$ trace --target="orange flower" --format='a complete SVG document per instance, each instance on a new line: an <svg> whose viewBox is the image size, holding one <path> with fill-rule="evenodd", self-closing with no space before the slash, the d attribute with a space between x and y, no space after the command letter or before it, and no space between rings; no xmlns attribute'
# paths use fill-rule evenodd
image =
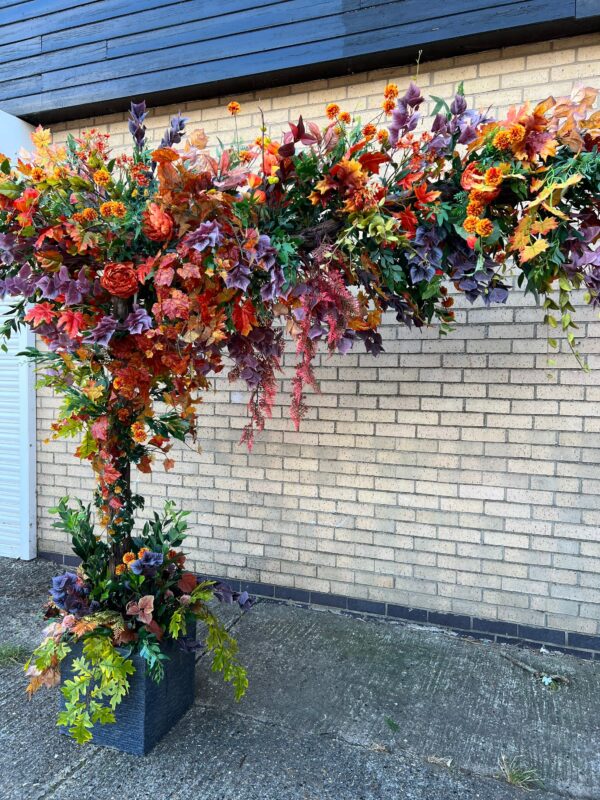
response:
<svg viewBox="0 0 600 800"><path fill-rule="evenodd" d="M493 231L494 227L492 221L488 219L482 219L477 222L476 229L477 234L483 237L489 236Z"/></svg>
<svg viewBox="0 0 600 800"><path fill-rule="evenodd" d="M499 186L503 182L504 178L504 173L502 168L496 167L490 167L486 172L484 178L486 185L491 186Z"/></svg>
<svg viewBox="0 0 600 800"><path fill-rule="evenodd" d="M338 117L340 112L340 108L338 104L334 103L331 103L326 106L326 115L328 119L333 120Z"/></svg>
<svg viewBox="0 0 600 800"><path fill-rule="evenodd" d="M473 200L467 205L467 215L470 216L478 217L482 214L484 207L479 201Z"/></svg>
<svg viewBox="0 0 600 800"><path fill-rule="evenodd" d="M399 94L399 89L397 85L392 82L385 87L384 92L384 97L387 99L391 99L395 100Z"/></svg>
<svg viewBox="0 0 600 800"><path fill-rule="evenodd" d="M145 552L149 552L149 549L145 547L142 547L138 552L137 559L142 558Z"/></svg>
<svg viewBox="0 0 600 800"><path fill-rule="evenodd" d="M377 133L377 138L380 143L383 144L387 143L389 139L389 132L385 129L380 129Z"/></svg>
<svg viewBox="0 0 600 800"><path fill-rule="evenodd" d="M139 283L138 282L137 274L131 261L126 263L109 263L105 265L103 274L100 282L103 288L112 295L124 299L131 297L137 292Z"/></svg>
<svg viewBox="0 0 600 800"><path fill-rule="evenodd" d="M126 571L127 567L125 564L120 564L116 566L115 570L115 574L118 576L122 575L125 571Z"/></svg>
<svg viewBox="0 0 600 800"><path fill-rule="evenodd" d="M469 233L475 233L477 229L477 226L480 220L476 217L472 216L467 216L463 225L464 229Z"/></svg>
<svg viewBox="0 0 600 800"><path fill-rule="evenodd" d="M114 201L107 201L109 202L102 203L100 207L100 214L106 218L110 217L123 218L126 214L126 207L122 202Z"/></svg>
<svg viewBox="0 0 600 800"><path fill-rule="evenodd" d="M100 169L93 173L93 179L96 184L103 187L107 186L111 179L111 177L108 171L104 169Z"/></svg>
<svg viewBox="0 0 600 800"><path fill-rule="evenodd" d="M136 554L130 551L126 553L123 556L122 560L125 565L129 565L131 563L136 560Z"/></svg>
<svg viewBox="0 0 600 800"><path fill-rule="evenodd" d="M46 176L45 172L42 168L38 167L34 167L31 173L31 177L34 182L40 182L44 180Z"/></svg>
<svg viewBox="0 0 600 800"><path fill-rule="evenodd" d="M227 108L228 112L233 116L235 116L240 113L241 108L240 104L236 101L232 101L228 104Z"/></svg>
<svg viewBox="0 0 600 800"><path fill-rule="evenodd" d="M131 430L134 441L141 443L145 442L147 437L146 436L145 428L144 424L140 422L136 422L131 426Z"/></svg>
<svg viewBox="0 0 600 800"><path fill-rule="evenodd" d="M339 114L339 120L344 123L346 124L350 124L352 119L350 113L345 111Z"/></svg>
<svg viewBox="0 0 600 800"><path fill-rule="evenodd" d="M362 130L362 134L366 139L371 139L377 134L377 130L376 126L372 123L367 123Z"/></svg>
<svg viewBox="0 0 600 800"><path fill-rule="evenodd" d="M143 214L143 230L145 234L150 240L159 242L163 241L167 241L172 238L174 227L174 221L172 216L155 203L150 203L147 209Z"/></svg>
<svg viewBox="0 0 600 800"><path fill-rule="evenodd" d="M524 126L518 123L516 123L511 126L509 133L510 139L513 145L521 142L525 136L526 130Z"/></svg>
<svg viewBox="0 0 600 800"><path fill-rule="evenodd" d="M506 150L510 148L511 143L511 139L509 131L503 129L498 132L494 137L492 142L493 146L500 150Z"/></svg>
<svg viewBox="0 0 600 800"><path fill-rule="evenodd" d="M91 222L97 219L98 214L94 209L90 207L85 207L81 213L84 220Z"/></svg>
<svg viewBox="0 0 600 800"><path fill-rule="evenodd" d="M386 98L382 103L382 107L384 111L387 115L391 114L395 107L396 103L394 99L390 98Z"/></svg>

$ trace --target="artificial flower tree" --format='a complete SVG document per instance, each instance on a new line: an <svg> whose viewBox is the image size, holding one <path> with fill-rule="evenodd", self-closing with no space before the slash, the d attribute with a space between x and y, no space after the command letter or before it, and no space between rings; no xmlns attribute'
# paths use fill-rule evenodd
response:
<svg viewBox="0 0 600 800"><path fill-rule="evenodd" d="M399 324L418 329L436 322L442 335L453 330L452 289L486 305L507 302L512 268L521 287L543 299L546 322L562 330L575 353L572 291L582 288L592 306L600 304L599 197L600 169L600 112L594 111L596 92L582 88L569 97L514 109L500 122L469 109L461 88L450 105L436 98L431 127L420 125L421 91L412 83L404 95L390 83L379 116L362 123L331 102L325 128L299 119L275 142L260 128L254 141L210 150L204 131L196 130L182 143L186 119L175 116L156 150L147 145L145 103L132 103L129 126L134 141L132 155L111 156L107 135L92 130L55 147L47 130L34 132L35 153L12 165L0 158L0 246L2 294L16 298L6 316L4 336L22 325L31 325L45 346L25 352L40 367L40 381L64 399L53 436L79 436L76 454L90 463L95 476L99 534L88 509L59 502L57 525L70 532L82 568L55 579L48 614L57 616L31 665L32 688L56 681L59 662L74 639L87 642L88 665L117 652L117 644L140 652L160 678L161 641L180 638L194 617L206 621L215 664L242 694L247 683L232 640L206 604L213 594L246 605L250 601L184 570L184 518L171 506L136 532L135 515L144 500L131 489L131 469L148 473L160 462L171 470L171 440L197 436L200 397L214 375L227 368L231 379L244 381L249 391L249 420L241 439L249 448L272 412L285 332L294 339L299 360L292 383L291 420L297 428L306 411L306 386L317 387L312 361L322 343L331 354L362 346L375 357L383 348L379 328L384 312L392 313ZM94 721L111 721L114 706L107 693L91 714L71 697L71 712L60 720L84 741ZM128 670L121 663L118 699L126 692ZM227 108L235 117L241 108L235 101Z"/></svg>

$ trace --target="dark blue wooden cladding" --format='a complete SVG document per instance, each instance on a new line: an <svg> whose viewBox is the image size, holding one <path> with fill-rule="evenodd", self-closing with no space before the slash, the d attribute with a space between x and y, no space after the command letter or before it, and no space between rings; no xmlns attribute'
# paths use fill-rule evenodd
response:
<svg viewBox="0 0 600 800"><path fill-rule="evenodd" d="M422 61L452 54L587 31L598 27L600 0L563 0L560 4L541 0L366 0L221 0L217 5L200 0L87 0L73 3L60 0L10 0L0 6L0 109L34 121L50 121L124 109L131 97L169 103L395 64L414 62L420 49Z"/></svg>

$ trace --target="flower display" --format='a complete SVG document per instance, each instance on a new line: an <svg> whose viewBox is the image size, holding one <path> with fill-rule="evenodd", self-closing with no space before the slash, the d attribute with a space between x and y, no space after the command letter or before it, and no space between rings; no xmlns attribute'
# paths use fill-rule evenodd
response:
<svg viewBox="0 0 600 800"><path fill-rule="evenodd" d="M131 491L131 469L149 473L160 463L169 471L173 439L197 438L201 396L211 377L227 369L230 379L243 381L249 390L249 419L241 438L249 448L270 417L276 395L285 334L293 338L298 359L292 383L290 417L297 427L307 411L306 387L318 387L312 364L320 347L341 355L361 346L376 357L384 348L379 328L385 313L411 329L437 324L442 335L452 332L454 293L487 305L506 302L515 272L518 285L543 300L545 322L561 331L578 358L572 292L583 288L588 304L600 306L600 118L594 89L578 89L570 96L512 109L503 121L469 108L461 86L450 104L436 97L431 124L424 124L422 91L412 82L402 94L395 83L386 86L380 113L363 121L329 102L324 127L299 119L275 141L261 128L253 140L210 149L204 131L193 131L183 145L186 118L174 116L156 150L147 145L145 103L132 104L129 127L133 140L132 154L112 156L107 135L92 130L53 146L49 132L38 129L33 135L35 151L12 166L6 158L0 161L0 294L10 302L1 333L6 337L23 324L33 328L43 346L25 351L40 369L40 381L65 399L51 435L78 438L76 456L89 462L96 479L95 503L100 531L94 534L90 511L59 505L60 525L70 532L83 566L52 586L51 612L60 616L35 659L33 685L46 685L69 641L107 631L101 647L126 642L156 665L162 637L178 638L194 615L220 634L208 637L219 654L215 661L242 694L245 680L231 639L224 636L206 603L212 596L226 602L232 598L226 588L195 583L184 570L179 537L164 533L182 522L172 509L136 536L134 518L144 499ZM90 721L80 709L68 722L82 740ZM227 111L236 118L241 106L232 100ZM90 659L101 657L90 643Z"/></svg>

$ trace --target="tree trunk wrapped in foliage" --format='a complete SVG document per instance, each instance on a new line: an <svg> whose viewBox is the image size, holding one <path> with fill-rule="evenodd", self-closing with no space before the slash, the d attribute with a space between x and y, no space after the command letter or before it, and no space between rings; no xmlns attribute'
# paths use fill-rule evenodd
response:
<svg viewBox="0 0 600 800"><path fill-rule="evenodd" d="M99 531L94 526L91 509L60 500L56 525L70 534L82 567L55 578L47 614L54 619L30 666L31 689L56 682L59 664L74 640L84 639L81 683L63 686L68 705L60 720L82 742L95 721L109 722L126 688L130 662L113 648L139 652L158 679L161 672L161 641L182 638L194 618L206 622L215 665L242 695L247 683L233 641L206 604L215 596L248 607L250 600L184 570L184 515L170 506L137 531L133 520L144 499L131 491L131 468L149 474L159 461L170 470L172 439L196 438L200 394L227 364L231 380L244 380L249 390L249 421L241 437L249 448L272 412L285 331L294 338L299 362L292 382L291 419L297 427L306 412L306 386L317 388L312 362L322 342L331 354L362 346L375 356L383 349L379 328L384 312L391 312L401 325L417 328L436 322L442 335L453 330L452 289L486 305L507 302L512 268L520 287L542 299L546 322L562 331L577 356L571 292L581 288L592 305L600 304L599 206L600 118L592 89L512 110L499 122L468 108L461 87L450 105L437 98L430 128L420 125L421 92L413 83L400 98L397 86L387 85L378 117L362 122L331 103L325 128L299 120L275 142L261 129L254 141L210 151L204 131L194 130L181 147L186 119L176 116L155 151L146 144L145 103L132 104L129 127L134 141L132 155L111 156L107 135L92 130L54 146L49 132L38 128L32 136L36 150L13 166L0 156L0 294L15 298L2 328L5 337L22 325L31 325L46 347L25 353L38 364L41 385L53 388L64 400L52 436L81 437L76 453L94 468ZM112 665L109 686L94 679L99 661ZM235 117L240 109L235 101L227 108Z"/></svg>

